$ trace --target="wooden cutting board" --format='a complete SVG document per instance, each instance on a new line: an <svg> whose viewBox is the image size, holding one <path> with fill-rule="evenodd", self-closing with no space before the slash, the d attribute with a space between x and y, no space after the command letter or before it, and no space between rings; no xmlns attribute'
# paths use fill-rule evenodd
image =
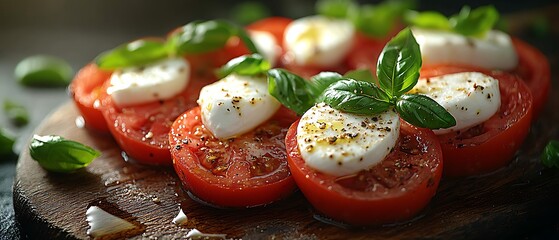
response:
<svg viewBox="0 0 559 240"><path fill-rule="evenodd" d="M44 170L25 151L20 155L14 187L14 205L16 217L24 231L34 238L68 238L87 239L88 224L86 220L86 209L94 204L120 217L136 223L140 228L126 236L134 238L184 238L191 229L195 228L205 233L226 234L227 238L257 239L268 238L309 239L339 239L438 238L449 239L480 238L489 239L496 238L519 237L546 223L557 223L556 215L559 211L559 171L552 169L543 169L538 157L549 139L559 139L559 92L555 90L545 112L533 126L531 133L518 155L508 167L486 176L452 179L443 178L438 193L424 212L411 222L368 228L346 228L321 222L314 218L314 211L300 193L295 193L292 197L268 206L249 209L214 209L195 202L181 189L179 181L172 168L149 167L123 161L120 150L110 136L97 134L76 126L77 110L71 103L65 104L48 117L36 131L37 135L55 134L87 144L101 151L103 155L86 168L70 174L51 173ZM181 208L188 218L188 222L181 227L171 222L178 213Z"/></svg>

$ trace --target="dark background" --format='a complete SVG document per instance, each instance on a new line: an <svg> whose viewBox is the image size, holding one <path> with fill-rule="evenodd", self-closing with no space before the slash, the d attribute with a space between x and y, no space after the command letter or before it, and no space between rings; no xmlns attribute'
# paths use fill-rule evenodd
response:
<svg viewBox="0 0 559 240"><path fill-rule="evenodd" d="M15 149L19 151L24 147L33 130L50 111L69 99L63 88L55 89L40 89L26 88L17 84L13 76L13 70L18 61L27 56L37 54L50 54L68 60L74 69L78 69L90 61L99 53L125 42L144 36L161 36L176 27L197 19L230 18L235 7L241 1L213 0L162 0L156 1L124 0L0 0L0 103L6 98L22 103L31 113L31 123L27 126L20 128L10 125L1 112L0 117L0 128L5 128L18 138ZM511 22L510 31L543 50L549 59L552 66L557 66L559 37L557 27L559 23L555 14L559 13L558 5L550 1L539 0L523 1L501 1L467 1L473 7L492 3ZM0 239L17 239L21 238L15 222L12 204L12 187L17 157L0 159ZM292 0L262 1L268 8L271 14L296 18L314 13L314 1ZM457 12L466 1L429 1L419 1L418 10L438 10L448 15ZM559 237L559 223L555 222L542 226L542 230L519 238L540 239ZM553 68L554 80L558 73ZM359 1L363 3L379 1Z"/></svg>

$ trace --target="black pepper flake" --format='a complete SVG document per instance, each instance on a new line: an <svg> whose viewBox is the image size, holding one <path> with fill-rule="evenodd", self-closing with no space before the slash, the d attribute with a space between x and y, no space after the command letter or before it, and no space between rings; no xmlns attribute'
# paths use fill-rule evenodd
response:
<svg viewBox="0 0 559 240"><path fill-rule="evenodd" d="M491 94L488 93L487 95L487 99L491 99Z"/></svg>
<svg viewBox="0 0 559 240"><path fill-rule="evenodd" d="M190 142L190 140L188 139L183 139L182 142L182 144L189 144Z"/></svg>
<svg viewBox="0 0 559 240"><path fill-rule="evenodd" d="M388 132L392 131L391 130L391 128L389 127L385 127L385 130Z"/></svg>
<svg viewBox="0 0 559 240"><path fill-rule="evenodd" d="M176 151L177 150L181 150L182 146L178 144L175 146Z"/></svg>
<svg viewBox="0 0 559 240"><path fill-rule="evenodd" d="M378 117L374 117L371 119L375 122L379 121L378 120Z"/></svg>
<svg viewBox="0 0 559 240"><path fill-rule="evenodd" d="M330 144L335 143L337 141L337 137L335 136L330 136L332 137L328 137L327 140Z"/></svg>
<svg viewBox="0 0 559 240"><path fill-rule="evenodd" d="M340 166L344 164L340 161L336 163Z"/></svg>
<svg viewBox="0 0 559 240"><path fill-rule="evenodd" d="M457 144L457 147L460 148L464 148L465 146L466 145L459 143L461 144Z"/></svg>

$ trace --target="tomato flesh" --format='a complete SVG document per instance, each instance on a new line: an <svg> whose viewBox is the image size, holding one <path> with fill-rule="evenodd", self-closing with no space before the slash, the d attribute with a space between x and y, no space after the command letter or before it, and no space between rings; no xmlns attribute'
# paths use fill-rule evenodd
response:
<svg viewBox="0 0 559 240"><path fill-rule="evenodd" d="M289 126L296 118L295 114L283 107L269 120L252 131L237 137L225 140L218 139L203 125L200 115L200 108L196 107L180 116L173 124L169 136L174 167L185 188L198 198L210 204L225 207L248 207L266 204L286 197L294 191L295 185L288 168L287 164L284 138Z"/></svg>
<svg viewBox="0 0 559 240"><path fill-rule="evenodd" d="M444 134L438 136L443 150L445 166L444 173L448 176L466 176L487 173L498 169L508 164L525 139L529 132L532 116L532 96L526 84L514 75L504 72L483 70L466 66L450 65L440 65L433 68L422 69L421 75L426 78L441 75L459 72L477 71L491 76L499 81L499 88L501 96L501 105L497 113L486 121L465 131L460 131Z"/></svg>
<svg viewBox="0 0 559 240"><path fill-rule="evenodd" d="M289 166L294 179L301 191L316 210L332 219L354 225L373 225L408 220L420 212L428 203L435 193L441 178L443 166L441 148L433 132L429 130L416 128L404 122L401 126L400 137L393 151L378 165L350 176L336 177L318 172L308 167L302 158L297 145L296 135L298 120L290 128L286 137L286 146L288 153Z"/></svg>
<svg viewBox="0 0 559 240"><path fill-rule="evenodd" d="M99 132L108 132L109 130L100 109L100 99L104 94L102 87L103 83L107 81L111 76L112 72L100 70L95 64L91 63L81 69L76 75L69 87L69 91L75 104L83 117L85 122L85 126Z"/></svg>

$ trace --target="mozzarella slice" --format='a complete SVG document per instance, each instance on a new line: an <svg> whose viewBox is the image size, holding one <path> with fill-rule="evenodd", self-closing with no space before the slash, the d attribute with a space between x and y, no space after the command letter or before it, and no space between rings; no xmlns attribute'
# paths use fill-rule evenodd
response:
<svg viewBox="0 0 559 240"><path fill-rule="evenodd" d="M264 58L270 62L271 66L275 66L279 57L281 53L281 48L277 42L274 36L270 33L262 31L249 31L251 39L257 48L262 54Z"/></svg>
<svg viewBox="0 0 559 240"><path fill-rule="evenodd" d="M268 88L266 79L262 77L241 76L232 74L223 79L202 88L198 101L201 108L202 122L217 138L224 139L231 138L247 132L253 129L273 116L280 106L280 103L268 93Z"/></svg>
<svg viewBox="0 0 559 240"><path fill-rule="evenodd" d="M190 72L190 65L184 58L168 58L145 66L137 67L130 67L115 71L110 78L110 85L107 89L107 93L111 96L115 104L122 107L132 105L168 99L176 95L185 89L188 84Z"/></svg>
<svg viewBox="0 0 559 240"><path fill-rule="evenodd" d="M464 130L479 124L487 120L499 110L501 102L498 80L484 74L475 72L468 72L464 73L459 73L440 76L427 79L419 79L417 84L411 92L427 95L433 99L446 109L456 120L456 126L445 129L433 130L437 134L442 134L454 131Z"/></svg>
<svg viewBox="0 0 559 240"><path fill-rule="evenodd" d="M294 62L299 65L313 65L323 67L327 67L334 66L340 63L347 54L352 46L355 32L353 24L346 20L328 18L323 16L310 16L295 20L287 26L284 36L284 46L288 56L292 57Z"/></svg>
<svg viewBox="0 0 559 240"><path fill-rule="evenodd" d="M297 142L302 157L308 166L320 172L335 176L342 176L356 173L364 169L368 169L382 161L393 149L399 136L400 119L393 109L374 116L364 116L341 112L323 103L319 103L312 107L302 116L297 129Z"/></svg>
<svg viewBox="0 0 559 240"><path fill-rule="evenodd" d="M443 63L450 63L465 64L482 67L490 69L507 70L515 68L518 63L518 57L509 35L499 31L493 30L489 32L482 38L466 37L462 35L450 32L435 30L414 28L412 30L421 50L424 65Z"/></svg>

